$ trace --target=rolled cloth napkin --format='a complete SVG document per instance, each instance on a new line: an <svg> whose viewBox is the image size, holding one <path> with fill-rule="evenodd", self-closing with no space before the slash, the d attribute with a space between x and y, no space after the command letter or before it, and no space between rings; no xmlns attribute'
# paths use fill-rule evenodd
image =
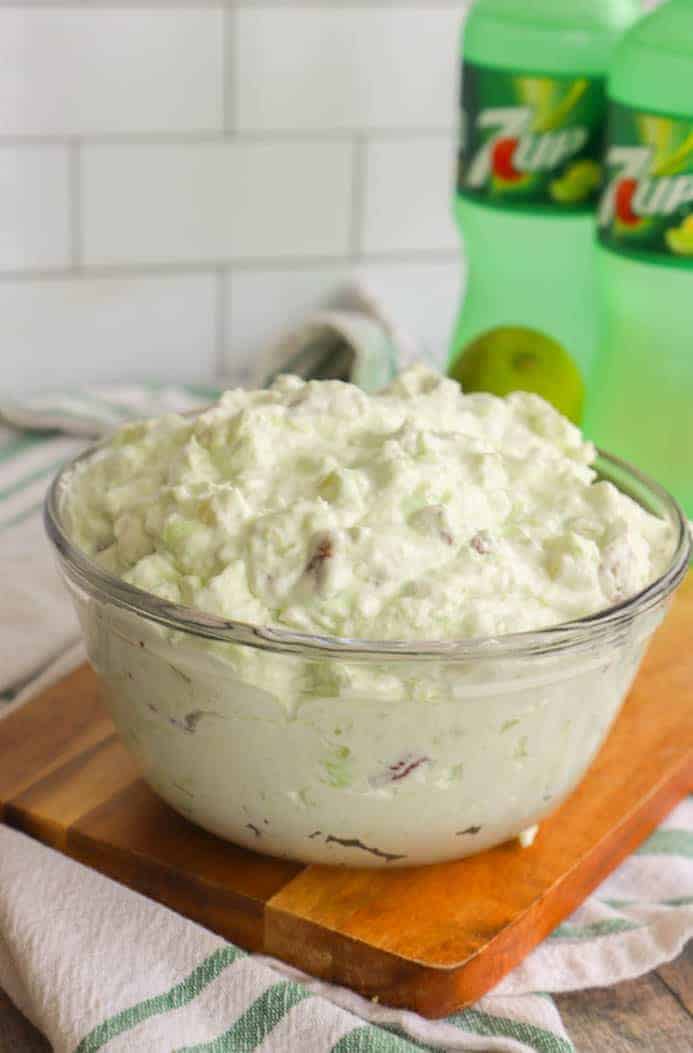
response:
<svg viewBox="0 0 693 1053"><path fill-rule="evenodd" d="M574 1048L549 993L610 984L642 974L677 956L693 932L693 799L686 800L671 814L657 832L562 926L476 1006L437 1022L372 1003L345 989L314 981L272 960L249 955L195 924L0 824L0 987L58 1053L186 1051L228 1053L405 1053L418 1050L480 1050L507 1053L571 1053ZM40 504L53 471L82 447L84 439L57 435L22 434L0 427L0 578L3 584L0 636L0 718L84 659L77 625L56 573L40 519ZM209 402L210 391L150 387L76 392L68 398L71 415L87 400L93 416L100 417L98 403L118 406L118 418L147 415L173 409L189 410ZM18 1014L10 1021L0 1001L0 1051L4 1032L24 1038L7 1049L30 1049L26 1028Z"/></svg>

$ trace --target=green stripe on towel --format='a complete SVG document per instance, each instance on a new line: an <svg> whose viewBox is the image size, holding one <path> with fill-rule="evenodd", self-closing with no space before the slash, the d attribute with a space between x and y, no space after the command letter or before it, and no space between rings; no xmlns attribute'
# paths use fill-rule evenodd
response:
<svg viewBox="0 0 693 1053"><path fill-rule="evenodd" d="M180 1008L191 1002L230 965L240 957L244 956L244 952L228 945L217 950L192 971L188 977L171 988L165 993L152 997L114 1015L93 1029L77 1046L75 1053L94 1053L116 1037L132 1029L144 1021L156 1015Z"/></svg>
<svg viewBox="0 0 693 1053"><path fill-rule="evenodd" d="M449 1022L472 1034L490 1037L502 1037L511 1038L524 1043L538 1053L576 1053L575 1048L571 1042L553 1033L535 1025L502 1017L498 1017L473 1009L469 1009L448 1018Z"/></svg>
<svg viewBox="0 0 693 1053"><path fill-rule="evenodd" d="M39 435L35 434L23 434L12 438L4 444L0 445L0 463L3 463L17 456L25 450L45 441L48 436L44 434Z"/></svg>
<svg viewBox="0 0 693 1053"><path fill-rule="evenodd" d="M366 1025L356 1028L340 1039L332 1048L331 1053L435 1053L445 1047L424 1045L373 1025Z"/></svg>
<svg viewBox="0 0 693 1053"><path fill-rule="evenodd" d="M5 500L17 493L19 493L32 483L44 477L52 475L62 466L66 459L65 454L61 457L56 459L33 470L26 475L0 490L0 501Z"/></svg>
<svg viewBox="0 0 693 1053"><path fill-rule="evenodd" d="M693 906L693 896L681 896L683 897L666 898L658 900L628 899L605 899L601 900L602 903L615 909L624 910L632 908L640 908L645 907L650 908L665 907L672 908Z"/></svg>
<svg viewBox="0 0 693 1053"><path fill-rule="evenodd" d="M290 981L282 981L267 989L236 1021L228 1030L211 1041L178 1049L175 1053L250 1053L255 1050L289 1010L309 996L309 991Z"/></svg>
<svg viewBox="0 0 693 1053"><path fill-rule="evenodd" d="M665 829L656 830L640 847L637 851L637 855L649 855L653 854L676 855L686 858L693 858L693 832L681 829Z"/></svg>
<svg viewBox="0 0 693 1053"><path fill-rule="evenodd" d="M571 939L583 940L596 938L634 930L642 928L641 924L622 918L614 918L594 922L583 925L563 924L557 927L550 936L551 939Z"/></svg>
<svg viewBox="0 0 693 1053"><path fill-rule="evenodd" d="M43 499L20 511L14 516L5 521L0 518L0 532L11 527L19 525L33 516L39 514L44 503Z"/></svg>

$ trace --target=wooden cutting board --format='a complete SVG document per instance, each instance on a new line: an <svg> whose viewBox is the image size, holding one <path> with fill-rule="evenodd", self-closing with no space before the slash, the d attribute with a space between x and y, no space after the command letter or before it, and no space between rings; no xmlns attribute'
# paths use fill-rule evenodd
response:
<svg viewBox="0 0 693 1053"><path fill-rule="evenodd" d="M580 787L551 819L545 822L533 847L523 850L514 842L460 862L402 870L351 870L294 864L262 856L221 841L189 824L156 798L139 777L100 702L94 674L86 666L0 722L0 818L8 824L172 908L246 948L272 954L319 977L347 985L368 996L435 1018L478 999L554 929L647 834L680 798L693 789L693 576L687 579L657 635L634 688L607 741Z"/></svg>

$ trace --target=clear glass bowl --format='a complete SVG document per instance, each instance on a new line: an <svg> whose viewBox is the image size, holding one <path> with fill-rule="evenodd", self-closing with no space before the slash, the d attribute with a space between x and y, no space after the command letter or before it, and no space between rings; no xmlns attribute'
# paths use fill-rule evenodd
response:
<svg viewBox="0 0 693 1053"><path fill-rule="evenodd" d="M80 620L90 660L103 685L105 700L118 730L152 788L177 811L213 833L254 850L306 862L360 866L413 865L464 857L514 837L555 810L582 778L621 707L649 641L687 567L691 547L687 523L678 505L662 488L620 460L601 453L597 471L675 528L675 550L666 573L637 595L595 615L541 631L456 642L379 642L310 636L225 620L158 599L109 575L70 543L60 512L74 465L68 465L55 480L46 501L45 523Z"/></svg>

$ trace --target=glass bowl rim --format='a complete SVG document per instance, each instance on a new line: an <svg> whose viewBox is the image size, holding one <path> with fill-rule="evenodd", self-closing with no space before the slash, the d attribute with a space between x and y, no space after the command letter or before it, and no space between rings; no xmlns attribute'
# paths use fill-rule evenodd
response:
<svg viewBox="0 0 693 1053"><path fill-rule="evenodd" d="M662 575L625 600L590 615L537 630L455 640L376 640L303 633L223 618L192 607L166 601L149 592L128 584L106 571L73 544L63 526L60 511L61 495L73 470L109 444L109 437L93 444L62 466L52 481L44 502L44 525L49 538L65 565L67 574L95 597L175 631L216 641L270 651L300 655L306 658L347 658L351 661L416 660L468 661L477 659L545 655L593 647L599 641L605 642L628 626L634 619L668 598L681 582L686 573L691 552L691 538L687 518L675 498L661 485L626 461L597 447L596 467L599 461L623 473L663 505L678 535L670 563Z"/></svg>

